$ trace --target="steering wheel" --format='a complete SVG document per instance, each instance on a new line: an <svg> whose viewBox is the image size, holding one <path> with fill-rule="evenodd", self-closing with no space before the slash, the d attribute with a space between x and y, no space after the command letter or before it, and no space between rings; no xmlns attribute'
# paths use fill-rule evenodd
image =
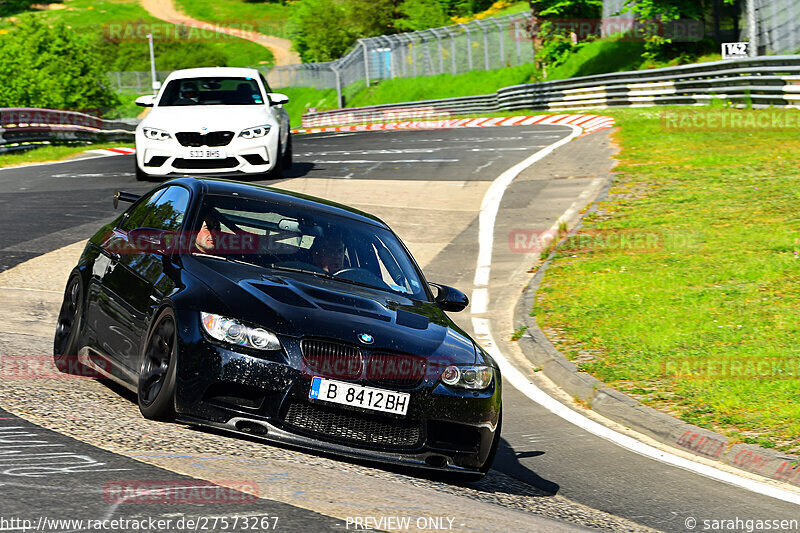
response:
<svg viewBox="0 0 800 533"><path fill-rule="evenodd" d="M340 270L333 274L333 276L380 288L390 288L383 280L367 269L356 267L348 267Z"/></svg>

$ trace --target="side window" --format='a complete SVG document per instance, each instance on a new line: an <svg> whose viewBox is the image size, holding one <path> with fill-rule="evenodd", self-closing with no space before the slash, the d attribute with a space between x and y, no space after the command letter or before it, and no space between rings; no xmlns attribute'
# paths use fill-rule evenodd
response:
<svg viewBox="0 0 800 533"><path fill-rule="evenodd" d="M139 203L132 207L128 215L122 222L120 226L121 230L128 231L142 226L142 222L153 205L164 192L165 189L160 189L141 200Z"/></svg>
<svg viewBox="0 0 800 533"><path fill-rule="evenodd" d="M152 203L152 207L145 216L139 227L143 227L171 231L175 231L181 228L183 222L190 198L190 194L188 190L179 186L172 186L166 188L162 194Z"/></svg>

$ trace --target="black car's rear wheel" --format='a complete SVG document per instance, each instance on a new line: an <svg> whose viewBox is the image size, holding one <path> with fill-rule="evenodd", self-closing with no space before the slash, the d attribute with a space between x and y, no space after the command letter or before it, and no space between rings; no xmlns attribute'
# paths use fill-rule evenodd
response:
<svg viewBox="0 0 800 533"><path fill-rule="evenodd" d="M71 364L77 364L78 336L81 324L83 295L80 275L76 273L71 276L67 284L63 302L59 313L54 340L54 363L61 372L69 373Z"/></svg>
<svg viewBox="0 0 800 533"><path fill-rule="evenodd" d="M177 331L175 315L171 309L167 308L159 314L148 336L141 362L138 384L138 402L141 413L147 418L154 419L170 419L174 414L175 375L177 362Z"/></svg>

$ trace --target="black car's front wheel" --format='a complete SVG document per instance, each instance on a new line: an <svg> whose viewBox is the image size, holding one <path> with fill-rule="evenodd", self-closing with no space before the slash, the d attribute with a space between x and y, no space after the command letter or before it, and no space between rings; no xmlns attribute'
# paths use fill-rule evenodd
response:
<svg viewBox="0 0 800 533"><path fill-rule="evenodd" d="M59 313L54 340L54 361L57 368L62 372L69 373L71 364L75 365L78 347L78 339L82 315L82 282L79 274L75 273L70 278L67 284L63 302Z"/></svg>
<svg viewBox="0 0 800 533"><path fill-rule="evenodd" d="M142 415L150 419L169 419L173 417L174 410L175 377L177 362L177 331L175 315L172 309L166 308L158 315L148 336L141 362L138 383L138 403Z"/></svg>

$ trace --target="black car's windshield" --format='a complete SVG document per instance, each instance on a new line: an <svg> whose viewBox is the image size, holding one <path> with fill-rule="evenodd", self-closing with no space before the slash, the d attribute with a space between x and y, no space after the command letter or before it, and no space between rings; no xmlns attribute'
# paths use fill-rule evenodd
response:
<svg viewBox="0 0 800 533"><path fill-rule="evenodd" d="M193 250L198 253L207 253L278 270L305 273L394 292L418 299L428 299L420 277L405 249L392 232L374 225L324 213L235 196L207 195L197 225L198 232Z"/></svg>
<svg viewBox="0 0 800 533"><path fill-rule="evenodd" d="M198 77L192 78L174 79L168 83L159 102L158 106L230 105L264 105L264 98L255 79L247 77Z"/></svg>

